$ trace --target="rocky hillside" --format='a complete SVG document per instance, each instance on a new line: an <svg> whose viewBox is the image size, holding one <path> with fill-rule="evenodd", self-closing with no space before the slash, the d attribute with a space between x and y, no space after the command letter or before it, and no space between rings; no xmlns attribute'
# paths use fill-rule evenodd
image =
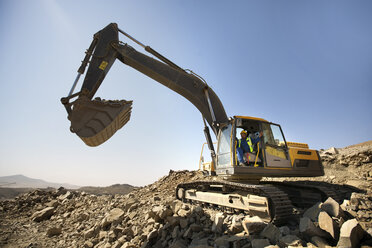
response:
<svg viewBox="0 0 372 248"><path fill-rule="evenodd" d="M257 217L244 214L223 212L215 209L207 209L200 206L183 203L173 198L176 184L204 178L199 172L181 171L170 171L168 175L145 187L134 189L131 193L124 195L106 195L100 196L78 191L69 191L62 188L52 191L44 191L38 190L21 195L15 199L0 202L0 247L132 247L166 247L181 248L192 247L196 248L221 247L247 248L252 247L325 247L333 246L344 247L372 246L371 233L372 208L371 179L370 171L371 166L372 146L329 150L320 152L326 167L326 175L315 180L336 183L359 183L358 187L364 189L367 193L354 193L340 205L331 198L318 203L305 211L297 219L289 220L285 226L277 226L263 221Z"/></svg>
<svg viewBox="0 0 372 248"><path fill-rule="evenodd" d="M327 150L321 150L320 153L325 169L327 175L331 182L343 183L364 189L370 192L372 191L372 141L359 144L340 149L335 148L331 148Z"/></svg>

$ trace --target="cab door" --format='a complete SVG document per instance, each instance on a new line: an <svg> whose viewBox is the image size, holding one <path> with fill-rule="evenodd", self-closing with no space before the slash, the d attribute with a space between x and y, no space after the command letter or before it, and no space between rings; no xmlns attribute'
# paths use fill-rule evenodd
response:
<svg viewBox="0 0 372 248"><path fill-rule="evenodd" d="M219 169L229 167L233 164L232 150L233 148L232 143L233 145L232 138L232 134L233 128L231 123L229 123L229 124L223 127L220 132L218 137L217 154L217 169Z"/></svg>
<svg viewBox="0 0 372 248"><path fill-rule="evenodd" d="M264 144L264 151L266 163L266 167L284 168L288 168L292 167L291 164L287 146L285 140L284 136L281 129L279 125L272 123L262 123L263 138Z"/></svg>

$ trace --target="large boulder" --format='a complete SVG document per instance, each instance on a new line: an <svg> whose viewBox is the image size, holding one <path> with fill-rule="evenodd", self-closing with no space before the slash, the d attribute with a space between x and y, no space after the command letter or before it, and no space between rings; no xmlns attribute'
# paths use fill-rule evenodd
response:
<svg viewBox="0 0 372 248"><path fill-rule="evenodd" d="M178 226L176 226L173 230L171 235L173 239L175 239L180 236L180 227Z"/></svg>
<svg viewBox="0 0 372 248"><path fill-rule="evenodd" d="M178 240L177 240L168 247L172 248L187 248L187 242L184 240L180 239Z"/></svg>
<svg viewBox="0 0 372 248"><path fill-rule="evenodd" d="M321 208L322 204L323 203L319 202L314 205L306 210L303 215L303 217L307 217L313 221L317 222L319 214L322 210Z"/></svg>
<svg viewBox="0 0 372 248"><path fill-rule="evenodd" d="M315 245L317 246L315 247L324 248L330 248L329 244L328 243L324 238L318 236L314 236L311 238L311 242Z"/></svg>
<svg viewBox="0 0 372 248"><path fill-rule="evenodd" d="M194 223L190 225L190 229L194 232L198 232L202 231L203 227L201 225Z"/></svg>
<svg viewBox="0 0 372 248"><path fill-rule="evenodd" d="M222 232L223 228L223 224L225 216L224 213L217 213L215 216L214 221L212 227L212 231L215 232Z"/></svg>
<svg viewBox="0 0 372 248"><path fill-rule="evenodd" d="M321 205L321 209L328 213L330 216L338 218L344 216L344 213L339 204L335 200L330 197Z"/></svg>
<svg viewBox="0 0 372 248"><path fill-rule="evenodd" d="M180 218L179 223L181 228L183 229L187 227L188 225L188 219L186 218Z"/></svg>
<svg viewBox="0 0 372 248"><path fill-rule="evenodd" d="M93 242L92 242L88 240L84 242L83 248L93 248L94 246Z"/></svg>
<svg viewBox="0 0 372 248"><path fill-rule="evenodd" d="M229 229L231 233L239 233L243 231L244 229L242 223L242 219L244 218L243 214L242 216L238 215L234 215L232 219L232 221L231 225Z"/></svg>
<svg viewBox="0 0 372 248"><path fill-rule="evenodd" d="M257 234L261 232L266 226L267 224L263 222L263 221L260 217L256 216L252 217L247 217L243 220L242 225L245 231L248 235Z"/></svg>
<svg viewBox="0 0 372 248"><path fill-rule="evenodd" d="M101 224L102 228L104 228L112 224L116 225L116 224L120 223L123 219L124 215L125 214L123 210L119 208L115 208L111 210L110 211L110 212L106 214L105 218L102 220Z"/></svg>
<svg viewBox="0 0 372 248"><path fill-rule="evenodd" d="M355 247L359 247L360 242L363 237L365 234L364 230L361 227L356 219L352 219L347 221L342 225L340 233L340 238L337 247L344 248L349 247L353 248Z"/></svg>
<svg viewBox="0 0 372 248"><path fill-rule="evenodd" d="M50 237L54 236L59 235L62 233L62 228L60 226L56 226L54 227L50 227L47 231L47 236Z"/></svg>
<svg viewBox="0 0 372 248"><path fill-rule="evenodd" d="M251 244L252 248L264 248L271 245L270 244L270 243L268 239L253 239L251 242Z"/></svg>
<svg viewBox="0 0 372 248"><path fill-rule="evenodd" d="M188 248L199 248L203 247L205 248L209 247L208 240L210 238L204 238L198 239L200 238L194 238L196 239L192 239L192 241L189 245Z"/></svg>
<svg viewBox="0 0 372 248"><path fill-rule="evenodd" d="M328 212L321 211L318 218L318 223L320 228L330 234L330 235L334 240L338 240L340 231L339 227L335 221L326 213Z"/></svg>
<svg viewBox="0 0 372 248"><path fill-rule="evenodd" d="M158 221L159 219L162 220L166 219L168 217L173 215L173 211L169 208L165 206L157 206L152 209L153 216L155 217L154 219Z"/></svg>
<svg viewBox="0 0 372 248"><path fill-rule="evenodd" d="M271 243L276 244L279 240L280 234L280 230L276 226L271 223L269 223L262 231L260 234L261 237L264 237L269 239Z"/></svg>
<svg viewBox="0 0 372 248"><path fill-rule="evenodd" d="M216 238L215 241L214 241L218 248L219 247L224 248L224 247L228 248L230 247L228 237L227 235L223 235L223 236Z"/></svg>
<svg viewBox="0 0 372 248"><path fill-rule="evenodd" d="M59 196L58 199L62 201L66 199L70 199L74 196L73 195L70 191L68 191L64 194Z"/></svg>
<svg viewBox="0 0 372 248"><path fill-rule="evenodd" d="M32 220L36 222L38 222L49 219L54 213L55 208L53 207L48 207L34 213L31 217Z"/></svg>
<svg viewBox="0 0 372 248"><path fill-rule="evenodd" d="M83 232L83 235L84 239L89 239L95 236L97 230L93 227Z"/></svg>
<svg viewBox="0 0 372 248"><path fill-rule="evenodd" d="M279 228L281 235L281 236L285 236L290 234L291 232L290 228L287 226L281 226L283 227L279 227Z"/></svg>
<svg viewBox="0 0 372 248"><path fill-rule="evenodd" d="M151 241L157 238L158 234L158 231L156 230L155 230L151 231L151 232L147 234L147 240Z"/></svg>
<svg viewBox="0 0 372 248"><path fill-rule="evenodd" d="M339 154L339 152L337 148L333 147L330 148L324 151L324 154L333 155Z"/></svg>
<svg viewBox="0 0 372 248"><path fill-rule="evenodd" d="M286 247L293 246L295 247L302 246L302 242L300 238L294 235L288 235L284 236L279 239L279 243L281 247Z"/></svg>
<svg viewBox="0 0 372 248"><path fill-rule="evenodd" d="M191 239L192 237L193 232L191 228L190 227L188 228L187 229L183 234L182 237L186 239Z"/></svg>
<svg viewBox="0 0 372 248"><path fill-rule="evenodd" d="M126 212L135 204L138 203L138 200L134 198L129 198L131 199L128 199L125 203L123 210Z"/></svg>
<svg viewBox="0 0 372 248"><path fill-rule="evenodd" d="M45 205L48 207L54 207L54 208L58 207L59 203L57 200L52 200Z"/></svg>
<svg viewBox="0 0 372 248"><path fill-rule="evenodd" d="M170 226L174 227L180 224L181 217L177 216L169 216L166 218L167 224L168 222ZM148 219L151 220L152 220L152 218Z"/></svg>
<svg viewBox="0 0 372 248"><path fill-rule="evenodd" d="M309 240L314 236L318 236L328 238L329 236L330 235L326 232L322 230L313 223L310 218L306 217L304 217L300 219L299 231Z"/></svg>

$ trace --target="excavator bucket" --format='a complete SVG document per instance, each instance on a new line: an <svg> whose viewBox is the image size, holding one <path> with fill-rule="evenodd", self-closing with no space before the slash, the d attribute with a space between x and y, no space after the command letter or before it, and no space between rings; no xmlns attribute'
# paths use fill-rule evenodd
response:
<svg viewBox="0 0 372 248"><path fill-rule="evenodd" d="M72 103L72 110L68 117L71 122L71 126L70 128L71 132L75 133L89 146L97 146L103 143L110 138L118 130L122 127L129 121L132 107L132 101L118 100L120 101L102 100L98 98L94 100L90 100L86 97L82 96Z"/></svg>

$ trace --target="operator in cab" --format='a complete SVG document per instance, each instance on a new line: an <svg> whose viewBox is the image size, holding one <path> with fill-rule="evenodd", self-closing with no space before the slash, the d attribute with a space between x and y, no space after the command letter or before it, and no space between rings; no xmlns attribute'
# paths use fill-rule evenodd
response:
<svg viewBox="0 0 372 248"><path fill-rule="evenodd" d="M253 151L254 145L258 143L263 135L261 131L258 136L259 137L253 138L251 138L247 131L243 130L242 130L240 134L241 135L241 139L238 139L236 145L236 149L238 157L238 161L240 166L247 166L249 165L249 161L245 161L244 158L244 154L250 152L248 153L253 153Z"/></svg>

